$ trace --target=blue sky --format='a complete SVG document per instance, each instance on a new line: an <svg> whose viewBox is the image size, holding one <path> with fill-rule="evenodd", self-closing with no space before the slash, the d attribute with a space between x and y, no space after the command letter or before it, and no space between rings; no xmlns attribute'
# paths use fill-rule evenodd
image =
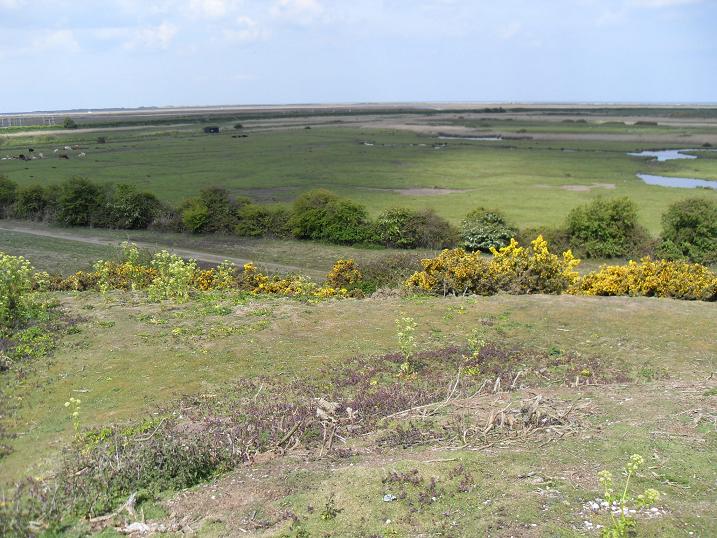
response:
<svg viewBox="0 0 717 538"><path fill-rule="evenodd" d="M484 101L717 102L717 0L262 0L0 0L0 112L125 106L340 102L432 101Z"/></svg>

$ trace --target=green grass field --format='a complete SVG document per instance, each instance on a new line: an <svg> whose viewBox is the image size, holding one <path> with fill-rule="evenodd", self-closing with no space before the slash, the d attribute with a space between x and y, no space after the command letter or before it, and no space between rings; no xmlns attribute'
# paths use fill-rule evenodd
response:
<svg viewBox="0 0 717 538"><path fill-rule="evenodd" d="M288 202L301 192L316 187L326 187L366 205L373 215L390 206L431 207L455 223L476 206L499 207L519 226L560 225L570 209L597 196L629 196L638 204L642 221L654 235L660 231L660 215L670 203L691 196L717 197L717 192L648 186L634 176L639 172L654 174L717 179L717 159L656 163L625 155L629 151L658 147L695 147L702 133L717 133L713 127L643 127L534 121L487 121L481 130L514 134L522 132L566 135L568 140L507 140L495 142L438 139L425 134L352 125L270 130L263 124L240 131L227 129L218 135L203 135L198 128L170 130L107 131L108 144L96 144L97 133L73 134L8 139L0 148L0 155L17 154L31 147L45 155L45 160L0 162L0 173L23 184L56 182L78 174L98 181L132 183L175 205L205 186L219 185L262 202ZM78 144L88 157L77 158L78 151L69 151L70 161L57 159L52 149ZM461 192L437 194L413 189L453 189ZM597 134L606 135L600 140L579 138ZM236 132L247 133L249 138L231 138ZM649 136L667 137L658 144ZM434 148L433 143L446 143L446 147Z"/></svg>
<svg viewBox="0 0 717 538"><path fill-rule="evenodd" d="M217 399L237 381L262 375L319 379L351 357L396 351L395 317L408 314L416 319L419 350L462 343L483 320L493 319L487 336L514 347L525 345L597 358L595 369L627 372L627 382L576 387L548 384L461 400L430 417L408 416L386 424L375 435L348 441L353 456L318 459L300 450L235 471L178 495L168 491L161 502L144 506L149 519L190 522L201 536L295 536L299 527L313 535L406 535L446 533L456 535L582 536L585 520L604 525L606 517L584 513L583 504L600 496L596 473L604 468L618 473L631 453L641 453L649 463L634 481L634 488L655 487L662 493L659 519L638 518L640 536L711 535L717 530L714 514L717 401L709 374L717 368L713 335L714 305L658 299L522 296L447 299L427 298L348 300L310 304L284 299L247 299L224 294L203 295L185 305L147 304L141 294L113 293L106 300L94 293L56 294L66 315L78 320L73 331L58 338L58 348L50 359L38 359L21 378L7 378L7 396L17 409L6 422L17 436L10 444L16 451L2 460L0 478L4 481L26 475L47 476L73 434L72 423L63 404L71 395L82 399L82 427L143 419L183 395L198 394ZM397 428L419 425L426 429L484 409L497 409L537 394L574 410L576 422L559 436L544 431L522 437L496 431L487 443L479 439L462 446L430 440L407 447L388 447L377 441ZM384 481L390 471L408 472L417 468L424 485L414 488ZM439 483L435 501L415 501L431 476ZM331 496L339 512L332 518L320 517ZM407 488L408 497L384 503L383 495ZM455 472L470 475L469 488L459 490ZM280 516L286 509L297 516L294 523ZM235 327L239 332L218 331L220 327Z"/></svg>

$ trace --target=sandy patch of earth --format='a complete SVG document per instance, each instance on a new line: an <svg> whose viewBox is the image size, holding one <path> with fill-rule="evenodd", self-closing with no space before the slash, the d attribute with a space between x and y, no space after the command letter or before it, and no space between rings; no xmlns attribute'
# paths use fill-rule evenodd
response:
<svg viewBox="0 0 717 538"><path fill-rule="evenodd" d="M612 183L592 183L591 185L579 184L574 184L562 185L557 188L561 188L559 189L575 192L589 192L594 189L614 190L616 187L616 185ZM548 185L542 184L538 184L534 187L541 188L546 188L544 189L554 188L555 186Z"/></svg>

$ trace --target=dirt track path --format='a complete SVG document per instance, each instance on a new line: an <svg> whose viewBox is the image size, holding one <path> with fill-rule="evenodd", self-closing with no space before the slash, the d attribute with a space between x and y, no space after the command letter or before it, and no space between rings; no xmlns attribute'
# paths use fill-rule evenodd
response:
<svg viewBox="0 0 717 538"><path fill-rule="evenodd" d="M320 272L302 267L266 262L256 259L243 258L184 248L179 248L159 243L139 241L133 241L138 247L154 251L164 249L183 258L191 258L197 261L217 265L226 260L238 265L253 262L265 269L274 272L286 273L291 272L299 272L313 276L317 276ZM14 224L0 224L0 231L5 231L76 242L101 246L119 246L124 240L113 239L94 236L82 236L58 230L51 230L41 229Z"/></svg>

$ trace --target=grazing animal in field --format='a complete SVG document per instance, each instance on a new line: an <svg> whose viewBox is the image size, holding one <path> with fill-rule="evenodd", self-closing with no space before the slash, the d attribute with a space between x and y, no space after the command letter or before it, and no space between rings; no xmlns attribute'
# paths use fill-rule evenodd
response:
<svg viewBox="0 0 717 538"><path fill-rule="evenodd" d="M86 157L86 153L84 152L82 152L78 154L79 159L80 158L84 158Z"/></svg>
<svg viewBox="0 0 717 538"><path fill-rule="evenodd" d="M60 159L64 159L69 160L69 156L65 154L61 154L57 157Z"/></svg>
<svg viewBox="0 0 717 538"><path fill-rule="evenodd" d="M70 151L73 149L69 146L64 146L64 150L66 151Z"/></svg>
<svg viewBox="0 0 717 538"><path fill-rule="evenodd" d="M55 152L55 154L59 152L59 148L55 148L53 151L54 154Z"/></svg>
<svg viewBox="0 0 717 538"><path fill-rule="evenodd" d="M19 157L19 159L24 161L27 160L28 160L24 154L20 154Z"/></svg>
<svg viewBox="0 0 717 538"><path fill-rule="evenodd" d="M27 150L31 153L33 153L35 151L34 148L30 148Z"/></svg>
<svg viewBox="0 0 717 538"><path fill-rule="evenodd" d="M40 153L39 151L38 156L40 159L44 159L45 158L43 153L41 151Z"/></svg>

